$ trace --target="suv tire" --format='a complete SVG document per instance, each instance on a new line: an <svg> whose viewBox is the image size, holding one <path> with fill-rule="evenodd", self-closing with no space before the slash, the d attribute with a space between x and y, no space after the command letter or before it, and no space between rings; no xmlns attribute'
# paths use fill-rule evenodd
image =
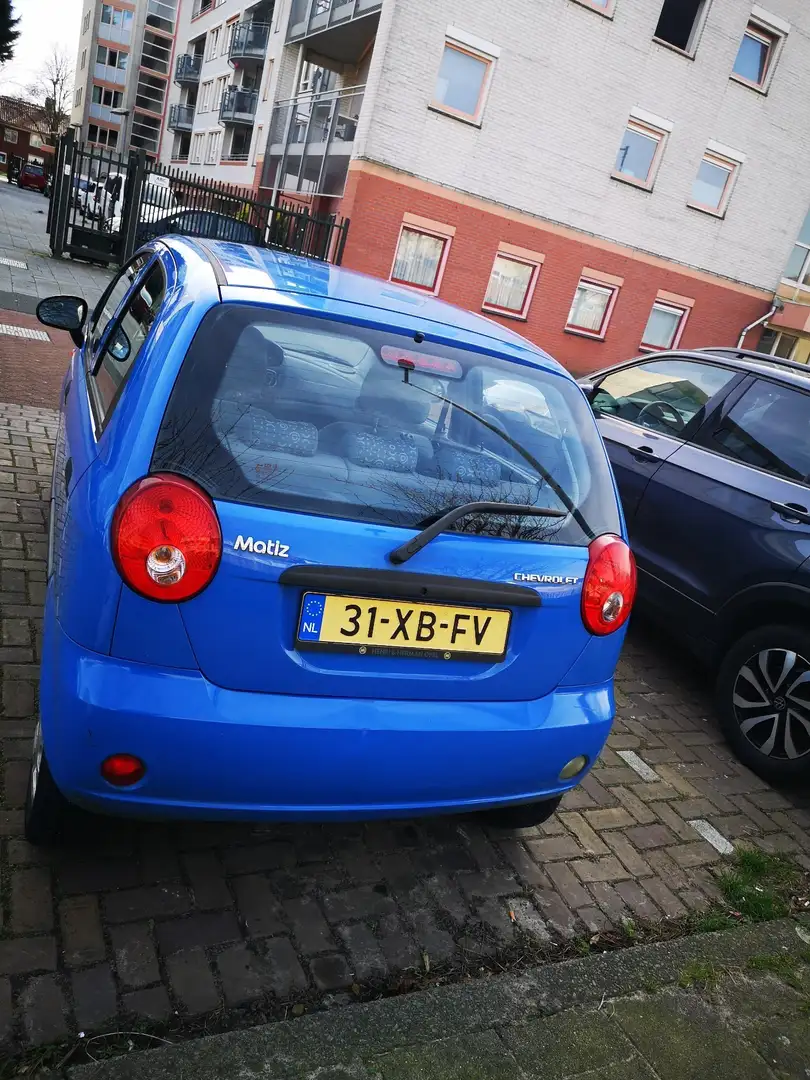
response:
<svg viewBox="0 0 810 1080"><path fill-rule="evenodd" d="M796 782L810 777L810 633L796 624L773 624L750 632L731 645L722 661L716 684L717 706L724 735L741 761L765 779L778 783Z"/></svg>

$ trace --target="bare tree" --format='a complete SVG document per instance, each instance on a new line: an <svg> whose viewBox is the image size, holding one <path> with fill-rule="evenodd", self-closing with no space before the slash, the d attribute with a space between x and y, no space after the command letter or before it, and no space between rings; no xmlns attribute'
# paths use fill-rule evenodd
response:
<svg viewBox="0 0 810 1080"><path fill-rule="evenodd" d="M28 95L41 107L41 114L36 124L37 133L48 143L53 145L66 128L69 120L70 106L73 84L73 62L66 50L57 45L53 45L51 52L40 69L34 81L26 88Z"/></svg>

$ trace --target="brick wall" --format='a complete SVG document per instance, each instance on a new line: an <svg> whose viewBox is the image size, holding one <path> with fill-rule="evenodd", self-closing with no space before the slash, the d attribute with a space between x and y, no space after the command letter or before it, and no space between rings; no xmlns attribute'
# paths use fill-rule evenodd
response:
<svg viewBox="0 0 810 1080"><path fill-rule="evenodd" d="M441 298L474 311L480 311L499 241L543 253L545 260L526 321L489 315L539 344L574 372L583 373L636 355L651 307L660 289L695 299L680 345L686 348L707 345L736 345L741 328L765 313L769 305L766 298L723 281L687 272L681 266L658 264L628 249L606 250L604 246L529 222L511 219L493 209L454 199L449 192L425 190L363 168L353 168L339 211L352 219L342 265L384 278L389 276L403 214L411 213L456 227L440 291ZM569 334L564 329L580 273L586 266L624 279L604 342ZM745 344L752 348L759 336L754 332Z"/></svg>

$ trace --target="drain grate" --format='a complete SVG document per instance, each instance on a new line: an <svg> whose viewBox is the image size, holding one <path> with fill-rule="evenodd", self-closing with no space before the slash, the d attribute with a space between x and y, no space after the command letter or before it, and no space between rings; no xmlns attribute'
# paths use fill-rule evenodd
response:
<svg viewBox="0 0 810 1080"><path fill-rule="evenodd" d="M18 337L30 340L45 341L50 342L50 337L46 332L13 325L0 323L0 334Z"/></svg>
<svg viewBox="0 0 810 1080"><path fill-rule="evenodd" d="M0 265L8 266L23 269L27 269L27 262L16 260L0 256Z"/></svg>

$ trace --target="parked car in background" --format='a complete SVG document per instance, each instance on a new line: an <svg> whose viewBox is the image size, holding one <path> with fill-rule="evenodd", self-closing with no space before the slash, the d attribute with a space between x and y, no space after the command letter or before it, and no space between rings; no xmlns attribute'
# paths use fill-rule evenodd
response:
<svg viewBox="0 0 810 1080"><path fill-rule="evenodd" d="M47 181L46 171L43 165L26 162L21 168L17 178L17 183L20 188L26 188L38 191L44 194L46 189Z"/></svg>
<svg viewBox="0 0 810 1080"><path fill-rule="evenodd" d="M260 230L247 222L214 211L198 209L184 209L151 221L143 222L139 225L136 236L138 245L142 245L162 235L178 235L193 236L246 244L258 244L261 240Z"/></svg>
<svg viewBox="0 0 810 1080"><path fill-rule="evenodd" d="M104 223L110 232L116 232L120 230L126 183L126 172L117 172L100 177L94 190L88 201L89 212ZM182 209L171 189L168 177L155 173L148 173L142 188L138 219L142 222L152 222Z"/></svg>
<svg viewBox="0 0 810 1080"><path fill-rule="evenodd" d="M717 706L723 730L742 761L772 781L810 777L810 371L806 366L751 352L720 348L696 351L661 352L639 358L589 376L592 405L613 466L638 567L640 604L711 665L716 675Z"/></svg>
<svg viewBox="0 0 810 1080"><path fill-rule="evenodd" d="M72 199L73 205L85 211L88 211L91 198L96 187L96 181L92 178L84 176L77 176L73 178L72 189Z"/></svg>
<svg viewBox="0 0 810 1080"><path fill-rule="evenodd" d="M586 399L570 375L536 346L488 320L391 284L271 250L174 236L149 244L114 277L84 329L88 305L72 296L41 301L40 321L70 331L77 345L60 399L64 404L55 455L38 726L33 751L25 817L27 839L40 843L57 837L69 803L136 818L353 819L490 810L503 825L544 821L595 761L609 733L614 711L613 678L635 589L634 567L605 450Z"/></svg>

